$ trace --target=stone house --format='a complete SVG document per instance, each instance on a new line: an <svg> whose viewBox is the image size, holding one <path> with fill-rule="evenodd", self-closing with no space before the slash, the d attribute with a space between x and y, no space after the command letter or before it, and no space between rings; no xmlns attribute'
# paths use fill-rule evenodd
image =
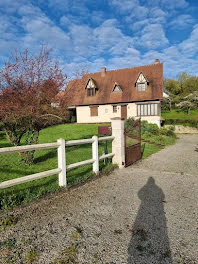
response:
<svg viewBox="0 0 198 264"><path fill-rule="evenodd" d="M127 118L132 117L137 118L141 118L141 120L146 120L151 123L154 123L160 126L161 112L161 102L163 98L163 64L157 59L154 64L129 68L107 71L105 67L102 67L100 72L84 74L81 79L78 79L70 81L64 95L70 110L76 113L77 123L93 123L110 122L111 118L116 117Z"/></svg>

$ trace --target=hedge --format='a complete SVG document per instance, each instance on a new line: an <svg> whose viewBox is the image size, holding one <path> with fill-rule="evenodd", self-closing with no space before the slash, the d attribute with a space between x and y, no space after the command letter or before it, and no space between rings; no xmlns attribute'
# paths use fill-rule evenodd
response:
<svg viewBox="0 0 198 264"><path fill-rule="evenodd" d="M198 128L198 121L196 120L192 120L188 119L190 120L186 119L187 120L183 119L165 119L164 124L167 125L180 125L192 127Z"/></svg>

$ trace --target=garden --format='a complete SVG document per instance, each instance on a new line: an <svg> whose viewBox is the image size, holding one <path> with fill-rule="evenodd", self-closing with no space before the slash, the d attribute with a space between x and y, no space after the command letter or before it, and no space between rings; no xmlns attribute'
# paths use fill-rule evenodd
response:
<svg viewBox="0 0 198 264"><path fill-rule="evenodd" d="M0 165L1 163L0 175L1 181L4 181L48 170L57 168L57 149L53 149L49 150L35 150L33 163L27 164L18 153L0 155ZM52 193L60 189L58 185L58 179L57 175L48 177L5 189L0 191L0 209L4 209L31 201L49 193ZM63 124L61 125L51 126L40 131L39 138L39 143L46 143L55 142L60 138L64 138L65 140L90 138L94 135L98 135L98 126L102 124ZM142 142L142 157L143 159L160 150L166 145L173 144L176 138L171 129L159 129L156 125L148 124L145 120L142 124L142 140L150 140L150 143ZM91 158L92 153L91 144L76 146L66 147L66 163L70 164ZM87 165L67 171L67 181L69 186L81 183L93 177L92 165ZM100 172L106 174L113 170L116 166L111 163L111 159L105 165L103 161L100 161ZM4 132L0 130L0 148L12 146L7 139ZM99 156L104 152L105 142L99 142ZM108 152L111 153L111 142L108 142ZM25 139L22 138L22 145L25 144Z"/></svg>

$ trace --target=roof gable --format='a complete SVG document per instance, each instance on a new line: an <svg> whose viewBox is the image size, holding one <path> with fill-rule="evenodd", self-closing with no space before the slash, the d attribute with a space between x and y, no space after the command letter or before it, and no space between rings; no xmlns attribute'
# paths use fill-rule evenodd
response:
<svg viewBox="0 0 198 264"><path fill-rule="evenodd" d="M142 72L141 71L136 82L137 83L143 83L148 82Z"/></svg>
<svg viewBox="0 0 198 264"><path fill-rule="evenodd" d="M96 88L96 84L94 80L91 78L90 77L87 83L86 88L87 89L92 88Z"/></svg>

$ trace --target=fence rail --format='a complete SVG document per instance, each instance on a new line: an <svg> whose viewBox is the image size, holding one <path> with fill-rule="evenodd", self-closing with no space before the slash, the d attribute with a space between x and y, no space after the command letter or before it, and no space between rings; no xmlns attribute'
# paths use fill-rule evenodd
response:
<svg viewBox="0 0 198 264"><path fill-rule="evenodd" d="M95 141L92 139L81 139L79 140L73 140L67 141L65 142L65 146L69 146L80 145L85 144L92 143Z"/></svg>
<svg viewBox="0 0 198 264"><path fill-rule="evenodd" d="M102 141L113 140L114 138L113 136L109 136L98 138L97 136L93 136L93 137L89 139L85 139L65 141L64 139L60 139L53 143L30 145L14 147L8 147L0 149L0 154L8 154L16 152L25 152L35 150L44 149L48 149L57 148L58 152L58 168L22 177L6 181L0 183L0 189L2 189L14 186L20 184L38 179L44 178L53 175L58 174L59 180L59 186L67 186L66 171L72 169L85 165L89 164L93 164L93 170L97 175L99 172L99 161L104 159L113 157L114 153L107 154L103 154L103 155L99 157L98 152L98 142ZM92 159L86 160L72 164L66 166L66 147L71 146L85 144L89 144L90 142L92 145Z"/></svg>
<svg viewBox="0 0 198 264"><path fill-rule="evenodd" d="M61 169L57 169L59 168L51 170L50 170L39 173L34 174L18 178L10 180L0 183L0 189L11 187L16 185L24 183L35 180L40 179L53 175L57 174L61 172Z"/></svg>
<svg viewBox="0 0 198 264"><path fill-rule="evenodd" d="M60 144L56 142L54 143L39 144L29 145L13 147L0 148L0 154L8 154L16 152L25 152L34 150L43 149L47 149L56 148L60 146Z"/></svg>

